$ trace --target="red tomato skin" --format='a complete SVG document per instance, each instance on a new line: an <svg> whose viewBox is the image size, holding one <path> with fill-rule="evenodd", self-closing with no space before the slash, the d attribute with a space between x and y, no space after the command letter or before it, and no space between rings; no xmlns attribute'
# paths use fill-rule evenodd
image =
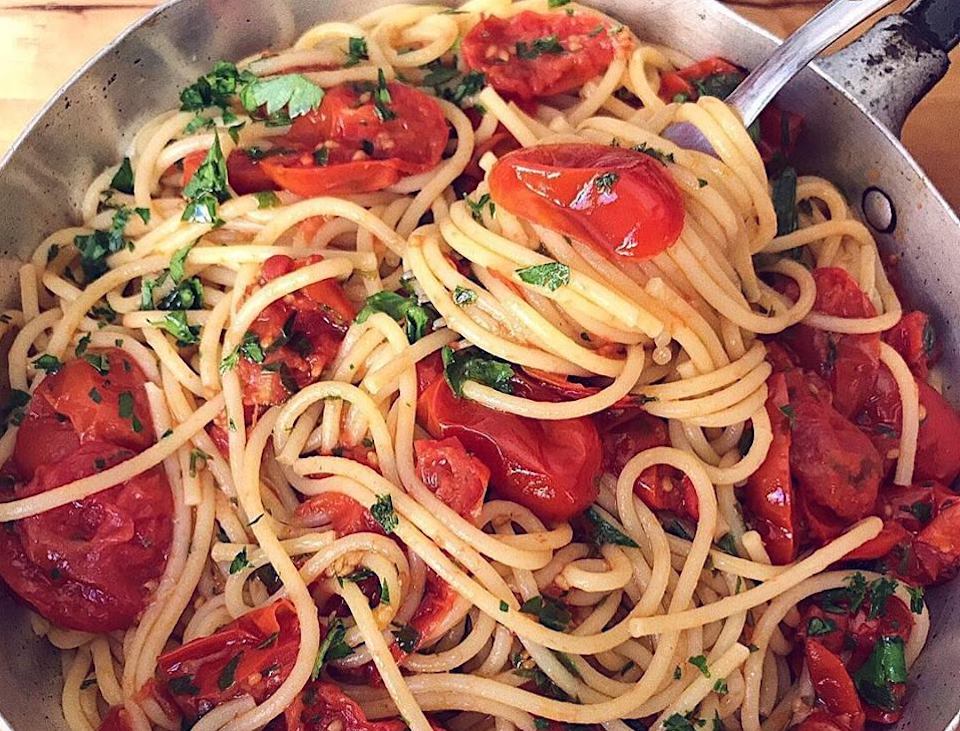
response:
<svg viewBox="0 0 960 731"><path fill-rule="evenodd" d="M789 419L781 408L790 405L784 373L774 373L768 380L768 396L766 407L772 426L773 440L763 464L748 479L743 495L745 508L749 516L751 526L759 532L772 562L778 565L789 563L796 558L800 540L795 496L790 474L790 458L792 438Z"/></svg>
<svg viewBox="0 0 960 731"><path fill-rule="evenodd" d="M682 197L667 168L649 155L628 149L592 144L554 144L516 150L499 159L489 174L490 194L496 203L512 213L582 241L614 260L620 257L643 259L653 257L675 243L683 229L685 213Z"/></svg>
<svg viewBox="0 0 960 731"><path fill-rule="evenodd" d="M880 334L854 335L831 333L801 324L790 328L780 336L781 341L789 346L804 369L814 372L829 382L834 397L833 405L843 416L850 417L862 409L873 390L879 368ZM837 268L818 268L813 273L817 288L814 310L823 314L852 318L863 318L876 316L876 310L849 274L844 270Z"/></svg>
<svg viewBox="0 0 960 731"><path fill-rule="evenodd" d="M109 365L109 372L103 376L87 361L79 358L65 362L58 372L45 378L36 390L18 434L14 451L14 461L22 478L30 480L38 466L57 462L65 458L81 444L93 441L109 442L139 452L151 445L155 440L144 384L146 379L138 365L123 350L111 348L89 352L105 356ZM140 426L140 431L134 431L134 419L119 417L119 395L127 391L133 398L133 414ZM98 403L90 394L95 389L101 399Z"/></svg>
<svg viewBox="0 0 960 731"><path fill-rule="evenodd" d="M183 166L182 186L186 187L205 159L208 154L206 150L198 150L185 156L182 162Z"/></svg>
<svg viewBox="0 0 960 731"><path fill-rule="evenodd" d="M491 470L490 484L498 495L527 507L543 521L565 521L585 510L595 500L598 490L596 480L600 474L601 448L599 436L593 422L587 418L552 421L540 421L498 412L466 399L457 399L443 378L434 381L418 399L418 413L421 422L434 439L456 438Z"/></svg>
<svg viewBox="0 0 960 731"><path fill-rule="evenodd" d="M310 497L296 509L295 514L299 523L312 527L329 524L333 527L339 537L360 532L370 532L383 534L383 530L368 510L355 500L347 495L335 492L324 492Z"/></svg>
<svg viewBox="0 0 960 731"><path fill-rule="evenodd" d="M912 569L910 576L924 584L941 583L954 577L960 569L960 499L950 501L938 510L932 521L921 530L913 544Z"/></svg>
<svg viewBox="0 0 960 731"><path fill-rule="evenodd" d="M101 633L130 627L146 604L150 584L162 575L171 539L172 496L163 470L158 467L88 498L15 522L0 532L0 576L18 596L55 624L71 629ZM104 442L87 442L59 462L38 467L31 482L14 490L17 498L34 495L97 472L99 459L104 470L134 455L129 451Z"/></svg>
<svg viewBox="0 0 960 731"><path fill-rule="evenodd" d="M906 313L895 326L882 334L883 340L897 351L904 359L917 379L924 380L928 374L930 365L936 363L942 352L942 347L937 339L928 315L920 310Z"/></svg>
<svg viewBox="0 0 960 731"><path fill-rule="evenodd" d="M837 724L830 714L822 711L814 711L797 726L793 727L792 731L852 731L846 726L842 726Z"/></svg>
<svg viewBox="0 0 960 731"><path fill-rule="evenodd" d="M452 437L440 440L416 440L414 444L418 477L442 502L475 525L479 518L491 472L484 463L468 453L458 438Z"/></svg>
<svg viewBox="0 0 960 731"><path fill-rule="evenodd" d="M666 421L640 411L621 420L597 419L603 450L603 470L615 476L619 475L629 460L642 451L656 447L669 445ZM642 471L634 485L633 491L652 510L671 512L682 517L688 517L695 521L698 517L698 499L692 484L685 475L664 465L655 465Z"/></svg>
<svg viewBox="0 0 960 731"><path fill-rule="evenodd" d="M160 687L166 691L189 721L194 721L221 703L244 694L252 696L258 704L263 702L283 683L295 663L299 644L299 624L295 608L289 600L283 599L243 615L210 636L199 638L160 656L157 662L156 679ZM219 688L224 669L240 653L240 658L234 669L234 681L224 689ZM177 692L177 678L185 678L198 691L194 693ZM266 647L261 647L275 634L276 638ZM268 670L275 665L276 671Z"/></svg>
<svg viewBox="0 0 960 731"><path fill-rule="evenodd" d="M818 700L835 720L851 731L863 731L865 719L864 711L852 679L841 659L815 639L806 638L805 654L810 675Z"/></svg>
<svg viewBox="0 0 960 731"><path fill-rule="evenodd" d="M357 703L351 699L333 683L322 681L313 681L307 685L285 712L283 718L272 722L268 729L272 731L326 731L332 728L338 728L344 731L403 731L408 727L401 719L369 722L363 711Z"/></svg>
<svg viewBox="0 0 960 731"><path fill-rule="evenodd" d="M263 172L276 187L304 197L345 195L379 191L398 182L403 176L391 161L379 161L373 160L349 162L325 166L316 166L311 155L265 160L261 165Z"/></svg>
<svg viewBox="0 0 960 731"><path fill-rule="evenodd" d="M238 194L243 195L279 189L279 187L266 172L261 163L263 161L252 159L246 150L240 149L235 149L227 156L227 167L229 184Z"/></svg>
<svg viewBox="0 0 960 731"><path fill-rule="evenodd" d="M661 84L658 94L660 98L669 103L675 100L678 95L682 95L691 100L696 100L699 95L691 81L700 81L716 74L743 74L742 70L736 66L719 57L711 57L670 73L664 74L661 79Z"/></svg>
<svg viewBox="0 0 960 731"><path fill-rule="evenodd" d="M260 313L249 329L258 339L265 353L264 362L256 363L244 357L238 358L237 369L243 391L244 405L255 408L282 404L291 396L284 378L286 373L299 390L317 381L328 363L333 359L356 312L336 280L324 280L309 285L272 303ZM322 261L322 255L314 255L296 260L279 254L265 261L261 273L261 285L297 269ZM286 324L293 315L292 338L284 345L271 349L271 345L282 335Z"/></svg>
<svg viewBox="0 0 960 731"><path fill-rule="evenodd" d="M579 88L587 81L603 73L612 61L618 45L624 45L610 34L610 29L596 17L587 15L571 16L525 11L509 18L487 17L471 29L463 40L462 51L465 62L470 69L483 72L488 83L498 91L526 100L553 95ZM543 53L532 59L521 58L517 51L517 42L530 44L543 37L555 37L564 49L563 54Z"/></svg>

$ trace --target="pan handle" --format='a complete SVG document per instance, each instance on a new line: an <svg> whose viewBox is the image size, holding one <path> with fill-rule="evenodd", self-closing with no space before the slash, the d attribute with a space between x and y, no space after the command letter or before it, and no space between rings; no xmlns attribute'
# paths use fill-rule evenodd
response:
<svg viewBox="0 0 960 731"><path fill-rule="evenodd" d="M838 81L882 123L898 136L910 111L944 76L950 64L948 54L960 41L960 2L956 0L917 0L903 13L886 17L854 42L821 62L821 67Z"/></svg>

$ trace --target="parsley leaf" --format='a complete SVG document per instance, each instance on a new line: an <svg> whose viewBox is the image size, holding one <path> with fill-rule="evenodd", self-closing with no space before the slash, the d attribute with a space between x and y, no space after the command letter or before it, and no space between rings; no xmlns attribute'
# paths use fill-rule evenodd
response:
<svg viewBox="0 0 960 731"><path fill-rule="evenodd" d="M593 181L593 185L600 194L608 195L612 192L615 185L619 179L619 174L609 171L597 175Z"/></svg>
<svg viewBox="0 0 960 731"><path fill-rule="evenodd" d="M488 193L484 193L477 201L473 201L469 197L464 199L471 210L472 218L479 223L482 223L482 214L484 206L489 206L490 215L494 217L496 210L496 206Z"/></svg>
<svg viewBox="0 0 960 731"><path fill-rule="evenodd" d="M523 282L533 285L543 287L549 291L555 291L570 282L570 269L568 265L558 262L551 262L518 269L516 273Z"/></svg>
<svg viewBox="0 0 960 731"><path fill-rule="evenodd" d="M551 629L561 632L565 630L572 620L572 616L570 612L565 606L549 596L537 595L524 602L519 611L537 616L539 623Z"/></svg>
<svg viewBox="0 0 960 731"><path fill-rule="evenodd" d="M231 562L229 569L229 573L232 575L238 573L251 565L248 559L246 548L242 548L240 552L238 552Z"/></svg>
<svg viewBox="0 0 960 731"><path fill-rule="evenodd" d="M644 142L642 142L632 148L635 151L640 152L654 158L655 159L664 164L671 163L675 163L675 157L673 153L666 153L660 149L649 146Z"/></svg>
<svg viewBox="0 0 960 731"><path fill-rule="evenodd" d="M199 342L199 327L190 325L187 320L186 312L181 310L167 312L161 321L150 322L149 324L160 328L164 330L175 337L178 345L185 346L195 344Z"/></svg>
<svg viewBox="0 0 960 731"><path fill-rule="evenodd" d="M243 653L239 652L230 659L221 672L218 678L218 686L221 691L226 691L234 684L236 671Z"/></svg>
<svg viewBox="0 0 960 731"><path fill-rule="evenodd" d="M49 354L44 354L33 361L32 365L37 369L45 371L48 374L56 374L62 367L62 362L54 356Z"/></svg>
<svg viewBox="0 0 960 731"><path fill-rule="evenodd" d="M180 95L181 111L199 111L205 108L215 106L226 110L230 104L230 98L242 85L256 79L254 75L247 71L240 72L232 62L218 61L214 66L212 71L198 78L196 82L183 90Z"/></svg>
<svg viewBox="0 0 960 731"><path fill-rule="evenodd" d="M324 97L324 90L303 76L295 73L266 79L257 79L246 85L240 92L240 100L246 110L252 113L264 105L268 118L272 117L285 108L287 117L292 120L317 108Z"/></svg>
<svg viewBox="0 0 960 731"><path fill-rule="evenodd" d="M777 218L777 236L783 236L796 231L799 225L798 218L798 209L796 200L798 179L796 170L790 166L786 166L780 175L772 180L772 199Z"/></svg>
<svg viewBox="0 0 960 731"><path fill-rule="evenodd" d="M370 509L371 515L383 529L386 534L391 534L395 531L399 524L399 520L394 510L392 498L389 494L384 495L378 495L375 503Z"/></svg>
<svg viewBox="0 0 960 731"><path fill-rule="evenodd" d="M97 230L90 234L84 235L78 235L74 237L74 245L79 249L81 256L81 266L88 283L102 276L108 270L107 257L128 247L128 241L124 235L125 228L131 216L136 213L142 217L145 221L149 219L149 212L141 213L146 209L133 209L126 207L121 207L114 213L109 231Z"/></svg>
<svg viewBox="0 0 960 731"><path fill-rule="evenodd" d="M373 92L374 109L377 116L381 121L388 121L396 118L396 114L389 106L392 100L384 73L382 69L378 69L378 82L376 87Z"/></svg>
<svg viewBox="0 0 960 731"><path fill-rule="evenodd" d="M120 166L111 180L110 187L120 192L130 194L134 194L134 175L129 157L124 157Z"/></svg>
<svg viewBox="0 0 960 731"><path fill-rule="evenodd" d="M187 695L194 696L200 693L200 689L193 682L193 675L182 675L170 679L167 684L169 691L174 695Z"/></svg>
<svg viewBox="0 0 960 731"><path fill-rule="evenodd" d="M918 586L916 587L908 586L906 588L911 598L910 607L912 612L918 614L922 614L924 607L924 586Z"/></svg>
<svg viewBox="0 0 960 731"><path fill-rule="evenodd" d="M344 67L351 67L357 65L360 61L369 59L367 42L365 38L361 37L349 37L348 42L347 60L344 63Z"/></svg>
<svg viewBox="0 0 960 731"><path fill-rule="evenodd" d="M854 674L853 680L862 698L871 705L888 710L895 710L898 706L898 701L890 685L906 682L907 674L904 653L904 643L900 636L882 636L877 641L868 659Z"/></svg>
<svg viewBox="0 0 960 731"><path fill-rule="evenodd" d="M566 52L560 43L557 35L554 34L535 39L531 42L521 41L516 42L515 47L516 53L519 58L523 60L533 60L544 54L558 55Z"/></svg>
<svg viewBox="0 0 960 731"><path fill-rule="evenodd" d="M341 659L353 654L353 649L344 641L346 629L341 620L337 617L329 625L323 640L320 645L311 676L312 680L316 681L319 677L323 666L327 661Z"/></svg>
<svg viewBox="0 0 960 731"><path fill-rule="evenodd" d="M814 616L809 621L807 627L807 636L820 636L829 634L836 630L837 626L835 622L828 618L822 618Z"/></svg>
<svg viewBox="0 0 960 731"><path fill-rule="evenodd" d="M406 297L394 292L383 291L374 294L367 298L365 304L356 317L356 322L363 324L372 314L379 312L385 313L395 320L402 322L409 342L414 343L426 335L431 324L439 316L429 303L420 304L417 297L413 295Z"/></svg>
<svg viewBox="0 0 960 731"><path fill-rule="evenodd" d="M701 79L695 79L690 81L700 96L707 96L725 99L738 87L745 77L742 73L738 72L721 73L723 72L710 75Z"/></svg>
<svg viewBox="0 0 960 731"><path fill-rule="evenodd" d="M897 582L884 578L880 578L870 583L869 588L870 609L868 615L868 619L876 619L884 613L888 599L892 596L897 586Z"/></svg>
<svg viewBox="0 0 960 731"><path fill-rule="evenodd" d="M181 219L188 222L210 224L216 226L223 222L217 217L217 205L230 197L227 185L227 167L218 138L215 134L213 143L204 160L183 190L183 196L189 200Z"/></svg>
<svg viewBox="0 0 960 731"><path fill-rule="evenodd" d="M597 545L611 544L636 548L640 547L635 541L615 527L601 516L595 508L591 507L586 510L585 514L591 525L592 540Z"/></svg>
<svg viewBox="0 0 960 731"><path fill-rule="evenodd" d="M461 307L476 303L478 296L476 291L472 289L462 287L458 285L455 289L453 297L454 303Z"/></svg>
<svg viewBox="0 0 960 731"><path fill-rule="evenodd" d="M708 665L706 655L699 655L688 658L688 662L696 667L705 677L710 678L711 674Z"/></svg>
<svg viewBox="0 0 960 731"><path fill-rule="evenodd" d="M273 191L262 191L254 194L258 202L258 209L265 209L279 206L281 202L279 196ZM328 148L322 148L325 150Z"/></svg>
<svg viewBox="0 0 960 731"><path fill-rule="evenodd" d="M415 628L409 625L405 625L397 630L391 630L399 648L405 653L413 653L417 648L421 638L420 632Z"/></svg>
<svg viewBox="0 0 960 731"><path fill-rule="evenodd" d="M455 351L446 345L441 352L446 381L457 397L463 397L463 383L469 380L481 383L504 393L512 393L513 389L511 379L514 374L512 365L504 361L490 357L483 351L475 347L470 347Z"/></svg>

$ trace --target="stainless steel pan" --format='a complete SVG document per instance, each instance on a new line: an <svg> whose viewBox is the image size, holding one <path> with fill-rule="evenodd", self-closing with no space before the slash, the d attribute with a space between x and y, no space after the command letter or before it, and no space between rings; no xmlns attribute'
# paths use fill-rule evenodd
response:
<svg viewBox="0 0 960 731"><path fill-rule="evenodd" d="M317 21L351 18L390 0L325 0L176 0L150 14L88 64L46 106L0 164L0 285L10 305L16 294L16 257L26 257L47 233L74 222L81 193L97 171L117 161L141 121L176 104L178 90L209 69L214 60L239 58L263 48L288 46L300 31ZM886 250L903 254L903 274L920 306L936 314L944 341L947 382L960 385L960 221L896 138L912 106L943 76L949 63L946 54L960 38L960 0L919 0L905 15L892 16L844 51L800 75L782 95L782 105L807 117L802 165L838 182L871 223ZM720 55L749 66L761 60L777 42L773 37L712 0L586 0L630 24L640 36L682 49L694 56ZM33 637L23 612L5 595L0 600L0 728L33 731L66 729L60 710L60 664L53 650ZM960 727L960 581L930 593L934 626L926 649L913 673L918 685L901 728L928 731ZM960 403L960 388L947 395ZM960 123L942 134L957 134Z"/></svg>

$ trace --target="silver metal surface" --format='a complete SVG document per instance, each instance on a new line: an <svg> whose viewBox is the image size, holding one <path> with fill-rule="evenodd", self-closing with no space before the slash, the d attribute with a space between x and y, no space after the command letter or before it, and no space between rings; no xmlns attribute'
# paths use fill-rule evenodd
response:
<svg viewBox="0 0 960 731"><path fill-rule="evenodd" d="M41 113L26 134L0 164L0 293L0 305L16 301L16 257L26 257L47 233L75 222L81 195L95 173L118 160L139 125L150 116L176 105L178 90L209 69L214 60L240 58L260 49L290 45L299 31L319 21L350 18L387 4L390 0L367 0L360 4L346 0L179 0L154 12L78 74ZM892 133L870 116L861 101L880 98L880 94L863 90L853 62L830 67L843 78L835 83L815 67L801 72L779 97L783 107L805 114L808 129L801 142L802 169L825 175L840 184L855 208L873 187L885 193L897 214L893 231L878 236L885 251L902 255L901 270L916 303L934 314L945 346L945 382L960 384L960 222ZM719 55L753 68L771 53L777 42L770 36L712 0L587 0L631 25L641 37L679 48L696 57ZM55 651L33 637L23 612L5 596L0 597L0 615L5 621L0 636L0 712L16 731L65 731L60 713L60 664ZM933 626L926 650L912 672L917 686L901 728L928 731L957 728L960 688L960 581L929 592ZM892 65L890 75L865 77L872 87L888 77L898 85L905 101L885 121L894 122L946 67L941 53L939 63L912 73L909 64ZM954 18L958 0L922 0ZM948 387L947 396L957 403L958 389Z"/></svg>

